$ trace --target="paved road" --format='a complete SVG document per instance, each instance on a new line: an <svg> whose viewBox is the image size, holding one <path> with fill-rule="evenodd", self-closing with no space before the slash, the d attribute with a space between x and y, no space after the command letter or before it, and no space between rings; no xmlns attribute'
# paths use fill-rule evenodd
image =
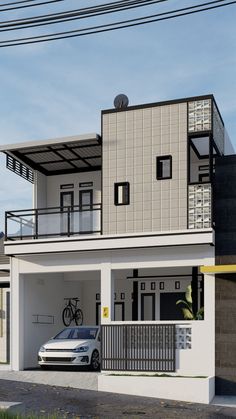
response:
<svg viewBox="0 0 236 419"><path fill-rule="evenodd" d="M32 384L24 382L20 382L4 380L0 380L0 401L6 401L23 402L25 406L25 414L33 413L39 416L43 417L53 413L57 413L60 419L64 418L69 419L75 418L80 419L91 419L124 418L134 419L159 418L163 419L176 418L186 419L195 418L207 419L224 418L236 418L236 409L216 406L211 406L187 403L140 397L113 394L109 393L50 386L39 384Z"/></svg>

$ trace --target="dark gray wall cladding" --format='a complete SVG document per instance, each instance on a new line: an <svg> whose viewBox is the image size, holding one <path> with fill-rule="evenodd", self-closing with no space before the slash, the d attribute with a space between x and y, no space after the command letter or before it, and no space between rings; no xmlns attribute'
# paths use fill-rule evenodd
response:
<svg viewBox="0 0 236 419"><path fill-rule="evenodd" d="M216 158L215 170L214 189L214 212L214 219L216 231L216 264L229 264L236 263L236 155L231 156L227 156Z"/></svg>
<svg viewBox="0 0 236 419"><path fill-rule="evenodd" d="M216 394L221 395L236 395L236 274L222 274L220 275L216 275Z"/></svg>
<svg viewBox="0 0 236 419"><path fill-rule="evenodd" d="M236 395L236 274L216 275L216 374L216 394ZM214 218L216 230L216 264L232 264L236 263L236 156L225 156L216 159L216 165L214 185Z"/></svg>

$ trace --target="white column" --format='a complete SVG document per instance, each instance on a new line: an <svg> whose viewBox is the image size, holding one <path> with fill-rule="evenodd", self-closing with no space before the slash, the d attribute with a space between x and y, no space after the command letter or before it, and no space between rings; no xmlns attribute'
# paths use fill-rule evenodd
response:
<svg viewBox="0 0 236 419"><path fill-rule="evenodd" d="M114 318L114 274L111 269L111 265L109 263L105 264L102 264L101 271L101 324L106 324L111 322Z"/></svg>
<svg viewBox="0 0 236 419"><path fill-rule="evenodd" d="M24 347L23 343L24 339L24 299L23 280L22 276L20 276L18 268L18 259L14 257L11 260L11 317L10 321L11 327L10 334L11 338L10 341L11 363L11 368L16 371L24 369Z"/></svg>

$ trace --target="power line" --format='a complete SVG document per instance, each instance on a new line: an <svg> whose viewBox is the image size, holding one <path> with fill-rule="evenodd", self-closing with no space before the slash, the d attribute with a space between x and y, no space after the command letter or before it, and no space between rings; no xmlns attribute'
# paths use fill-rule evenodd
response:
<svg viewBox="0 0 236 419"><path fill-rule="evenodd" d="M13 5L18 5L24 3L31 3L35 1L38 1L36 0L20 0L18 1L13 2L2 4L0 4L0 7L3 7Z"/></svg>
<svg viewBox="0 0 236 419"><path fill-rule="evenodd" d="M119 1L115 6L109 7L111 6L101 7L105 5L100 5L97 7L91 8L84 8L73 11L69 11L62 13L33 17L22 19L6 21L0 21L0 28L0 32L21 29L59 23L72 20L81 19L113 13L131 9L136 8L147 6L168 1L168 0L131 0L121 5ZM225 1L223 0L216 0L219 1ZM6 29L1 29L2 28L8 28Z"/></svg>
<svg viewBox="0 0 236 419"><path fill-rule="evenodd" d="M112 25L133 22L133 21L144 20L165 15L167 15L179 12L190 10L204 6L212 5L212 4L225 2L228 0L212 0L205 3L203 3L193 6L185 7L180 9L176 9L169 11L152 15L137 18L124 21L116 22L110 25ZM139 3L144 1L147 2L152 0L120 0L115 4L119 4L124 1L127 3L127 1L130 3L128 4L135 3ZM83 15L84 10L85 11L90 10L96 11L94 7L86 8L75 10L76 13L77 11ZM58 16L58 15L62 16L63 14L64 13L60 13L56 14L53 14L40 16L40 17L47 16ZM97 26L90 28L86 28L89 29L94 29L99 28L102 26L110 26L109 24L107 25L103 25ZM98 7L110 5L114 5L114 1L113 3L108 3L100 5ZM0 22L0 28L5 26L6 21L4 22ZM60 35L61 33L56 34L54 33L55 34L44 35L47 36ZM7 21L10 22L22 22L22 19L15 21ZM156 2L169 1L167 0L159 0ZM23 23L29 19L27 18L24 20L23 18ZM90 17L88 14L86 17ZM87 29L85 28L81 30L85 30ZM63 32L63 34L65 33L67 32ZM64 12L67 13L69 12ZM32 27L34 26L29 26Z"/></svg>
<svg viewBox="0 0 236 419"><path fill-rule="evenodd" d="M197 5L186 8L169 11L164 14L169 16L163 16L158 18L154 17L162 14L152 15L124 21L117 22L81 29L51 34L32 37L13 39L4 41L0 41L0 48L12 46L23 45L44 42L61 39L65 39L74 37L83 36L116 30L138 26L145 24L172 19L180 17L220 8L230 5L236 4L236 0L222 4L212 5L207 7L201 8L204 4ZM209 4L216 3L218 0L215 1L210 2L206 3ZM168 15L172 13L172 16ZM193 9L195 10L188 10Z"/></svg>
<svg viewBox="0 0 236 419"><path fill-rule="evenodd" d="M6 7L2 9L0 9L0 12L2 12L14 10L20 9L29 8L37 6L40 6L48 4L60 2L64 1L66 0L48 0L44 1L34 0L23 0L23 1L8 3L0 5L0 7L8 6L10 5L26 3L34 1L39 1L38 3L14 6L15 7Z"/></svg>

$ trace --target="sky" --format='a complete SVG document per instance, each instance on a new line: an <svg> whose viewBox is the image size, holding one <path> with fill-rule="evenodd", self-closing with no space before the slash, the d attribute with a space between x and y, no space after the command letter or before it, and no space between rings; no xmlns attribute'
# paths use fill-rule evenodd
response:
<svg viewBox="0 0 236 419"><path fill-rule="evenodd" d="M6 144L75 135L101 131L100 124L101 110L113 107L114 96L124 92L129 98L130 105L142 104L211 93L214 94L232 142L236 146L236 26L236 4L216 10L162 22L106 33L46 43L0 49L0 145ZM0 231L4 229L4 211L9 210L32 208L32 185L5 168L5 155L0 158ZM54 25L40 30L45 32L74 29L85 26L156 13L188 5L203 3L203 0L170 0L164 3L146 7L141 10L102 18L94 18L88 22L75 21L69 24ZM84 0L65 0L59 4L31 10L4 12L0 11L0 21L83 7L89 3ZM30 30L0 33L0 40L28 35L37 35L37 30ZM89 5L105 3L105 0L90 0Z"/></svg>

